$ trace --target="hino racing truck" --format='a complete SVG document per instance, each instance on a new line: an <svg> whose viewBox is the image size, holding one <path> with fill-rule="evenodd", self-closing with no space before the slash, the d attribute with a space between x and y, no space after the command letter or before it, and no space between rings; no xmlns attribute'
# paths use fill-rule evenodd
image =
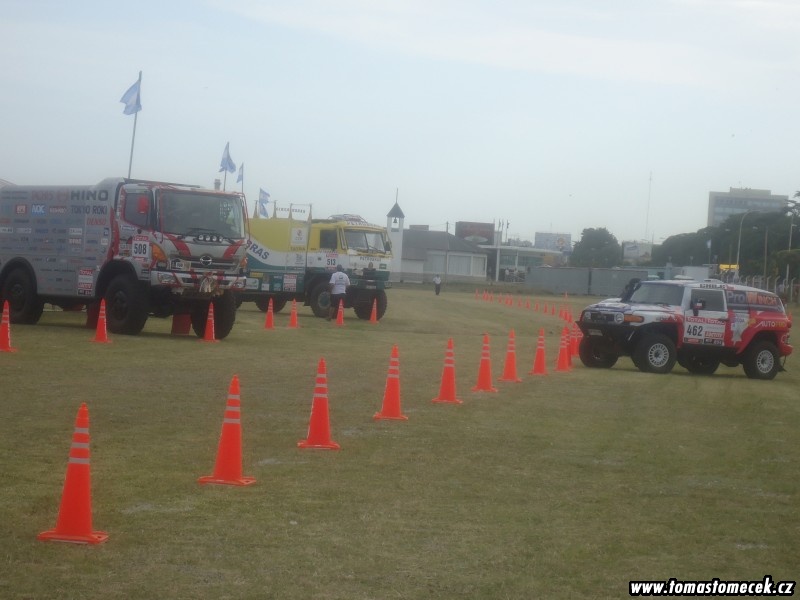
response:
<svg viewBox="0 0 800 600"><path fill-rule="evenodd" d="M8 301L11 323L36 324L46 302L68 309L84 305L95 320L101 299L105 299L107 326L112 333L136 335L142 330L149 316L188 315L196 335L204 336L210 303L214 304L214 332L217 339L226 337L234 325L236 309L235 291L244 289L248 224L244 196L186 185L111 177L91 186L27 186L7 185L0 188L0 301Z"/></svg>
<svg viewBox="0 0 800 600"><path fill-rule="evenodd" d="M263 312L267 310L271 298L274 312L280 311L288 301L295 300L310 306L316 317L327 317L330 304L328 284L332 274L341 263L352 284L346 290L345 308L353 308L358 318L369 320L374 303L378 320L384 316L388 305L386 290L391 287L389 276L392 257L390 245L385 228L369 223L359 216L348 214L333 215L327 219L296 218L296 213L310 214L310 207L297 209L297 204L287 210L289 216L250 220L251 237L248 242L247 283L245 291L239 295L242 301L254 301Z"/></svg>

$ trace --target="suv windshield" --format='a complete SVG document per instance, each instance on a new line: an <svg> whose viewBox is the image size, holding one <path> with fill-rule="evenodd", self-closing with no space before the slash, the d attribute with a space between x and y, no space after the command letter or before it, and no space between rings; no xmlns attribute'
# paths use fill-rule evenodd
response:
<svg viewBox="0 0 800 600"><path fill-rule="evenodd" d="M661 304L673 306L681 306L684 293L684 287L679 285L655 283L643 283L630 296L629 303L652 304Z"/></svg>
<svg viewBox="0 0 800 600"><path fill-rule="evenodd" d="M163 191L158 195L159 219L159 229L163 232L184 236L204 233L215 234L231 239L244 239L243 211L239 197L176 191Z"/></svg>
<svg viewBox="0 0 800 600"><path fill-rule="evenodd" d="M348 249L386 253L382 232L373 232L361 230L357 230L345 229L345 238Z"/></svg>

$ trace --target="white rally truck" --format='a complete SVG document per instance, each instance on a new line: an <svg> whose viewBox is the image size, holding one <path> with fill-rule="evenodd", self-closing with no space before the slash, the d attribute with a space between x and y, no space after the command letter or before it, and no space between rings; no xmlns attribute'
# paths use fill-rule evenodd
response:
<svg viewBox="0 0 800 600"><path fill-rule="evenodd" d="M195 186L110 177L93 186L28 186L6 185L0 188L0 301L9 301L11 323L36 324L47 302L67 309L86 304L90 316L96 317L101 299L105 299L108 329L114 333L137 335L151 316L189 315L196 335L205 334L209 304L213 302L215 337L224 339L234 326L236 307L235 292L244 288L248 223L243 195L205 189Z"/></svg>

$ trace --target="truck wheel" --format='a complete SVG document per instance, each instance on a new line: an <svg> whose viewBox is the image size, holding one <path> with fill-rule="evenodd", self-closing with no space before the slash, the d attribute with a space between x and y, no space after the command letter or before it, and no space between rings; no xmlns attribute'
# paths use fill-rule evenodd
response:
<svg viewBox="0 0 800 600"><path fill-rule="evenodd" d="M17 268L10 272L3 286L1 297L9 303L9 319L12 324L36 324L42 315L44 304L37 296L34 282L28 271L22 268Z"/></svg>
<svg viewBox="0 0 800 600"><path fill-rule="evenodd" d="M690 373L704 375L711 375L717 371L721 360L707 356L700 356L692 354L689 354L681 357L678 363L690 372Z"/></svg>
<svg viewBox="0 0 800 600"><path fill-rule="evenodd" d="M746 351L742 364L747 378L755 379L772 380L780 369L779 360L779 354L776 347L773 343L766 341L759 341L752 344Z"/></svg>
<svg viewBox="0 0 800 600"><path fill-rule="evenodd" d="M661 334L646 334L641 340L634 349L633 356L633 362L642 372L649 372L662 374L669 373L672 369L676 361L676 349L674 344L668 336Z"/></svg>
<svg viewBox="0 0 800 600"><path fill-rule="evenodd" d="M381 290L376 294L377 304L377 319L380 320L383 318L388 307L388 299L385 291ZM371 313L371 306L370 311Z"/></svg>
<svg viewBox="0 0 800 600"><path fill-rule="evenodd" d="M330 295L328 285L326 282L321 282L313 289L310 300L310 305L314 314L320 318L324 318L329 315L330 301Z"/></svg>
<svg viewBox="0 0 800 600"><path fill-rule="evenodd" d="M258 307L261 312L267 312L268 310L269 300L272 299L273 305L273 313L277 313L281 311L285 306L287 304L287 300L284 298L280 298L272 296L259 296L255 301L256 306Z"/></svg>
<svg viewBox="0 0 800 600"><path fill-rule="evenodd" d="M218 340L223 339L229 335L235 322L236 310L236 300L234 296L231 292L227 291L220 296L212 300L214 307L214 338ZM190 317L193 329L196 335L201 338L205 336L208 315L209 302L197 302L192 305L190 312Z"/></svg>
<svg viewBox="0 0 800 600"><path fill-rule="evenodd" d="M286 305L288 301L286 298L273 297L273 313L279 313Z"/></svg>
<svg viewBox="0 0 800 600"><path fill-rule="evenodd" d="M610 368L615 365L619 356L608 350L606 345L597 342L589 337L583 337L580 342L579 347L579 355L582 362L586 367L593 368Z"/></svg>
<svg viewBox="0 0 800 600"><path fill-rule="evenodd" d="M115 277L111 281L106 291L105 297L107 326L109 331L116 334L137 335L143 329L148 317L147 298L137 281L128 275L122 274Z"/></svg>
<svg viewBox="0 0 800 600"><path fill-rule="evenodd" d="M254 301L258 309L262 312L267 312L269 303L270 297L266 296L260 296ZM274 301L273 303L273 313L274 311Z"/></svg>
<svg viewBox="0 0 800 600"><path fill-rule="evenodd" d="M385 291L381 290L366 302L361 302L353 306L355 312L358 318L363 320L367 320L371 318L372 310L372 305L373 299L376 300L376 317L379 321L384 315L388 306L388 300Z"/></svg>

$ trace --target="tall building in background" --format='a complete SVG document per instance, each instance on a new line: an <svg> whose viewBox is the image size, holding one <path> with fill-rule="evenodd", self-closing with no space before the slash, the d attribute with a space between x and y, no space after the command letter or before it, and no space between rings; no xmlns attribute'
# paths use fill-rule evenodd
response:
<svg viewBox="0 0 800 600"><path fill-rule="evenodd" d="M744 188L730 188L730 192L710 192L709 197L707 226L719 226L731 215L740 214L749 211L775 212L784 210L788 199L788 195L773 195L770 190L764 190Z"/></svg>

